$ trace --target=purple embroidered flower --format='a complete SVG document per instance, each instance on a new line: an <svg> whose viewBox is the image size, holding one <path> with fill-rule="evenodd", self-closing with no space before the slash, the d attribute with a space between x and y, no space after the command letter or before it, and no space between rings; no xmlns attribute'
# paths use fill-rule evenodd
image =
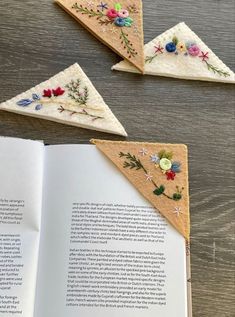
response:
<svg viewBox="0 0 235 317"><path fill-rule="evenodd" d="M106 9L108 9L108 7L107 3L105 3L101 2L100 5L96 6L98 7L103 11Z"/></svg>
<svg viewBox="0 0 235 317"><path fill-rule="evenodd" d="M191 46L188 48L188 53L192 56L198 56L200 52L200 48L195 44Z"/></svg>
<svg viewBox="0 0 235 317"><path fill-rule="evenodd" d="M124 20L126 19L118 17L114 20L114 24L117 26L121 27L125 26L126 21Z"/></svg>
<svg viewBox="0 0 235 317"><path fill-rule="evenodd" d="M37 111L41 110L43 106L40 104L39 104L35 106L35 110Z"/></svg>

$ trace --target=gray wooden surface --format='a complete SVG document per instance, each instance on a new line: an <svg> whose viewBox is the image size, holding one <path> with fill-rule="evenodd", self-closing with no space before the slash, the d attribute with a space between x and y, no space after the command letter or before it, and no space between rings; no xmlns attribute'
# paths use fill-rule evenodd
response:
<svg viewBox="0 0 235 317"><path fill-rule="evenodd" d="M115 72L111 72L110 67L121 59L98 41L59 7L48 0L26 0L22 1L8 0L0 0L0 102L8 99L47 79L75 62L79 63L127 130L130 140L184 143L189 146L192 236L192 276L194 317L235 317L234 270L234 162L234 85L187 81L155 77L142 77L138 75ZM210 0L206 1L180 0L155 1L144 0L144 26L146 42L181 21L185 21L230 68L235 70L235 40L234 36L235 22L234 0ZM74 143L87 142L91 137L113 139L121 139L115 136L72 127L4 112L0 112L0 135L37 139L43 139L47 143Z"/></svg>

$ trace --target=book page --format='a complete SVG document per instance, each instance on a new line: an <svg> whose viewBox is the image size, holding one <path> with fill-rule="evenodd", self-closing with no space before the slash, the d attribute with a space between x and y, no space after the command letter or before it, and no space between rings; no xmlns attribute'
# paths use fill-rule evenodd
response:
<svg viewBox="0 0 235 317"><path fill-rule="evenodd" d="M66 145L64 146L50 146L46 148L45 163L45 180L43 206L41 245L35 312L35 317L133 317L187 317L186 267L185 260L185 240L139 193L108 159L101 154L93 145Z"/></svg>
<svg viewBox="0 0 235 317"><path fill-rule="evenodd" d="M39 244L39 237L41 214L42 186L44 146L41 142L37 142L26 140L0 137L0 317L33 317L35 297Z"/></svg>

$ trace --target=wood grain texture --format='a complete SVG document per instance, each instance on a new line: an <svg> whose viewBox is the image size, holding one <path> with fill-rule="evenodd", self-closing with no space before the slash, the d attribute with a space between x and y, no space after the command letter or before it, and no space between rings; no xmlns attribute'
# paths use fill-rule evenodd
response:
<svg viewBox="0 0 235 317"><path fill-rule="evenodd" d="M113 72L109 68L121 59L93 37L73 19L60 8L48 0L39 0L9 1L0 0L0 102L8 99L47 79L75 62L80 64L112 110L127 130L130 140L185 143L189 148L192 237L192 276L194 317L234 317L235 308L234 269L234 167L235 163L234 154L234 85L188 81ZM206 1L178 0L156 1L144 0L144 19L145 43L180 21L185 21L231 69L235 71L235 62L234 58L235 44L234 32L235 26L234 16L235 12L234 0L210 0ZM43 139L47 143L87 143L90 138L121 139L116 136L65 126L51 122L0 111L0 135L36 139Z"/></svg>

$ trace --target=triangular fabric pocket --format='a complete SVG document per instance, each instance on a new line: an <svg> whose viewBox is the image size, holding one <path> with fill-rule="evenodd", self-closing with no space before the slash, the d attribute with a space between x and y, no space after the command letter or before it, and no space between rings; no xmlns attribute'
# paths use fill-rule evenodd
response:
<svg viewBox="0 0 235 317"><path fill-rule="evenodd" d="M0 110L4 110L21 114L54 121L61 123L94 130L126 136L127 135L123 127L116 118L95 88L89 79L78 64L74 64L68 68L48 80L25 92L9 100L0 104Z"/></svg>
<svg viewBox="0 0 235 317"><path fill-rule="evenodd" d="M105 154L127 178L134 186L161 214L188 240L190 232L189 201L188 176L188 168L187 147L182 144L166 144L138 142L126 142L97 140L91 140L92 143L96 145L99 150Z"/></svg>
<svg viewBox="0 0 235 317"><path fill-rule="evenodd" d="M158 36L153 40L144 46L145 58L145 64L144 73L148 75L163 76L170 77L193 80L211 81L229 83L235 83L235 75L233 71L228 68L186 24L182 22ZM138 72L138 69L126 61L122 61L111 68L115 70L130 72Z"/></svg>

